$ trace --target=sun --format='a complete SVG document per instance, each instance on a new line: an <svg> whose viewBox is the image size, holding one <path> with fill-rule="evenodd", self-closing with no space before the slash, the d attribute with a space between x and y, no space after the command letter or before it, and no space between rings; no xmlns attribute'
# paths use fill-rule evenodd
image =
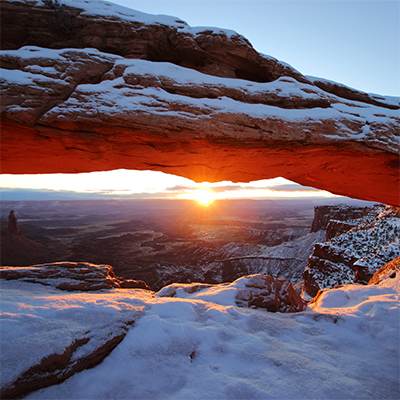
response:
<svg viewBox="0 0 400 400"><path fill-rule="evenodd" d="M193 194L193 200L194 200L200 205L204 207L208 207L210 205L216 200L216 196L214 192L212 190L208 189L197 189Z"/></svg>

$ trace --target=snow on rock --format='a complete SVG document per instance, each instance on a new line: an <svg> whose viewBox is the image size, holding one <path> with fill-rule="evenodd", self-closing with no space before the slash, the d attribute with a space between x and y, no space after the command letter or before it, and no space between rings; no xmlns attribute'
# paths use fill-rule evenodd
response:
<svg viewBox="0 0 400 400"><path fill-rule="evenodd" d="M54 1L32 0L6 0L11 3L25 3L37 7L46 7L49 3L53 3L55 7L72 7L80 10L83 15L104 17L113 18L118 18L126 21L147 24L156 24L172 26L179 28L184 28L188 26L185 22L175 17L163 15L155 15L142 12L107 1L97 0L58 0Z"/></svg>
<svg viewBox="0 0 400 400"><path fill-rule="evenodd" d="M192 29L179 19L162 16L152 16L100 1L76 1L9 0L0 2L3 31L3 50L0 55L2 96L2 149L2 171L10 173L80 172L117 169L153 169L184 176L199 181L247 181L282 176L299 183L354 197L396 205L400 203L399 196L393 189L399 182L397 159L400 121L398 105L368 96L349 96L335 87L325 89L286 64L257 52L247 40L230 32L209 28Z"/></svg>
<svg viewBox="0 0 400 400"><path fill-rule="evenodd" d="M36 7L48 7L52 2L54 8L61 8L66 7L79 9L81 15L114 19L119 19L123 21L148 25L164 25L176 29L181 32L186 32L195 35L206 32L211 32L217 35L224 35L229 37L236 36L240 37L239 34L232 30L204 26L200 27L191 27L184 21L174 16L162 15L155 15L146 13L116 4L108 1L98 0L52 0L48 1L40 0L5 0L11 3L17 3L30 5Z"/></svg>
<svg viewBox="0 0 400 400"><path fill-rule="evenodd" d="M327 107L331 101L335 101L335 96L329 94L312 85L299 82L290 76L283 76L271 82L260 83L247 80L214 76L166 62L151 62L144 60L124 60L117 61L114 68L117 76L123 75L124 81L131 84L140 84L144 87L148 86L159 87L178 94L189 94L198 91L197 97L207 97L216 98L220 96L225 96L251 103L271 104L283 106L286 108ZM189 87L197 87L190 91ZM157 75L157 82L153 79ZM289 105L289 101L293 102Z"/></svg>
<svg viewBox="0 0 400 400"><path fill-rule="evenodd" d="M378 270L377 270L371 278L368 283L371 284L378 284L384 280L388 279L389 278L394 279L400 272L400 257L397 257L383 266Z"/></svg>
<svg viewBox="0 0 400 400"><path fill-rule="evenodd" d="M214 293L211 287L188 293L179 289L182 298L158 297L144 299L150 306L130 330L125 338L103 362L94 368L76 374L61 384L31 393L29 399L162 399L264 399L268 398L301 399L319 398L330 399L394 399L400 396L398 383L399 369L399 276L393 279L389 278L376 285L351 285L324 291L305 312L290 314L272 313L233 306L234 290ZM138 295L132 293L130 301L138 301ZM24 301L29 305L29 297Z"/></svg>
<svg viewBox="0 0 400 400"><path fill-rule="evenodd" d="M202 119L221 118L223 114L237 114L247 118L280 120L289 123L301 123L310 125L310 129L296 135L297 140L308 136L311 142L326 142L330 136L316 131L315 121L332 121L336 130L332 134L333 140L363 140L381 148L385 139L385 147L395 150L399 137L375 138L372 131L364 137L352 131L352 125L358 127L365 122L394 126L400 122L398 112L373 106L347 102L342 105L340 99L325 92L314 86L299 82L290 77L280 77L275 82L260 83L237 79L216 77L170 63L141 60L127 60L111 54L102 53L94 49L70 49L54 50L28 46L17 50L0 51L0 61L5 68L1 70L1 80L5 101L4 111L7 118L18 119L14 114L15 107L26 108L25 115L33 105L39 107L34 114L38 123L57 126L58 121L70 120L109 124L111 116L131 126L135 121L131 115L155 114L161 116L178 117L190 124L195 117L198 125ZM266 139L294 140L291 136L266 132ZM39 97L45 104L46 94L55 91L56 99L50 98L50 104L39 105ZM29 87L29 94L18 99L19 91ZM37 114L49 108L48 112L43 115ZM89 83L100 79L100 83ZM63 90L56 90L60 84Z"/></svg>
<svg viewBox="0 0 400 400"><path fill-rule="evenodd" d="M64 49L60 50L39 48L35 46L27 46L18 50L0 51L0 88L2 95L1 113L8 118L24 123L32 124L47 110L67 98L79 83L89 83L100 79L102 75L112 67L113 61L120 57L99 52L95 49Z"/></svg>
<svg viewBox="0 0 400 400"><path fill-rule="evenodd" d="M398 209L392 207L376 206L371 208L368 214L362 218L355 220L358 222L350 230L327 241L315 245L314 249L309 259L304 275L305 290L310 296L315 296L320 289L328 288L343 284L355 282L367 282L376 271L385 264L396 257L400 256L400 221Z"/></svg>
<svg viewBox="0 0 400 400"><path fill-rule="evenodd" d="M79 85L68 99L54 107L42 116L38 122L49 126L62 127L64 121L73 120L75 124L84 123L95 126L99 124L111 127L116 119L126 126L134 128L138 123L138 119L148 120L149 115L155 117L156 124L153 128L159 130L163 125L166 132L173 119L196 131L206 122L212 120L216 131L205 131L203 135L198 132L197 137L212 136L218 138L221 134L221 127L233 118L239 127L251 122L257 124L258 130L240 131L240 137L250 139L259 137L263 140L298 141L307 139L309 143L326 143L338 141L360 141L373 147L394 152L398 150L399 138L396 134L382 136L382 125L393 131L400 126L400 119L398 111L360 103L341 102L336 98L331 99L323 92L289 77L283 77L271 83L258 83L208 75L182 67L166 63L156 63L144 60L117 61L114 75L111 71L101 83ZM293 126L293 132L271 131L271 123ZM225 129L225 137L238 138L237 126L235 130ZM322 122L332 129L321 133L320 127ZM362 126L369 125L368 132L364 132Z"/></svg>
<svg viewBox="0 0 400 400"><path fill-rule="evenodd" d="M244 275L257 274L263 274L270 275L276 278L285 279L295 284L302 280L302 275L307 264L308 258L312 251L315 244L324 240L325 236L325 231L321 230L316 232L311 232L292 240L289 240L274 246L270 246L255 244L246 244L233 242L221 247L219 259L210 263L202 265L196 268L194 281L225 282L232 281ZM168 277L168 270L163 273Z"/></svg>
<svg viewBox="0 0 400 400"><path fill-rule="evenodd" d="M39 264L28 266L0 266L0 279L9 280L14 280L37 283L44 285L52 286L58 289L67 290L80 290L89 291L114 288L131 288L150 289L144 281L128 279L121 279L116 277L110 265L95 264L84 262L55 262L46 264Z"/></svg>
<svg viewBox="0 0 400 400"><path fill-rule="evenodd" d="M356 220L365 216L370 212L370 207L355 207L344 204L337 205L330 205L318 206L314 208L314 216L311 228L311 232L316 232L322 230L327 230L329 224L332 220L339 221L343 221Z"/></svg>
<svg viewBox="0 0 400 400"><path fill-rule="evenodd" d="M96 365L123 339L128 329L143 312L146 305L146 300L150 295L149 291L117 289L100 292L66 292L47 286L15 280L0 280L1 293L0 362L2 369L0 386L2 399L19 397L33 390L62 381L78 371Z"/></svg>
<svg viewBox="0 0 400 400"><path fill-rule="evenodd" d="M296 312L304 310L306 304L297 293L290 282L267 275L259 274L255 274L242 277L231 283L225 283L213 285L195 283L185 284L175 283L162 288L156 295L160 297L179 297L210 301L217 304L226 305L236 305L244 307L262 308L272 312Z"/></svg>
<svg viewBox="0 0 400 400"><path fill-rule="evenodd" d="M327 92L331 92L337 95L351 100L364 101L370 102L372 104L389 106L391 108L395 109L399 109L400 105L400 97L390 96L385 96L369 93L363 92L340 83L325 79L311 76L307 76L308 79L317 86Z"/></svg>
<svg viewBox="0 0 400 400"><path fill-rule="evenodd" d="M179 18L162 15L153 15L134 10L101 0L31 0L8 0L0 2L3 20L4 33L2 42L7 49L18 48L30 43L44 47L54 47L54 42L59 47L95 47L100 50L125 56L129 58L139 58L160 61L170 61L219 76L230 76L261 81L271 81L283 75L296 77L303 81L309 81L292 67L271 57L267 58L258 53L244 37L231 30L212 27L191 27Z"/></svg>

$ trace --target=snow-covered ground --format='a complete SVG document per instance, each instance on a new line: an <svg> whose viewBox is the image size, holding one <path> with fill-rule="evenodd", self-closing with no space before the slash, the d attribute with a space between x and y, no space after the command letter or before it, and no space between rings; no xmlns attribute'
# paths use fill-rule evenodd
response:
<svg viewBox="0 0 400 400"><path fill-rule="evenodd" d="M60 354L76 340L90 339L76 350L71 361L77 360L85 356L112 338L125 333L129 325L136 320L143 311L146 305L142 299L151 292L140 290L141 296L135 294L135 290L124 289L124 290L89 292L68 292L38 283L30 283L13 280L9 281L1 280L0 313L1 322L0 329L0 358L1 372L0 387L8 386L20 375L31 367L38 364L44 358L53 354Z"/></svg>
<svg viewBox="0 0 400 400"><path fill-rule="evenodd" d="M2 328L1 338L9 353L14 351L14 358L1 366L7 375L20 371L37 347L58 349L54 343L71 334L76 325L106 322L101 313L133 312L138 316L137 307L143 313L118 346L103 362L94 368L78 373L61 384L37 391L29 395L30 399L271 399L392 399L399 398L399 300L400 278L398 273L396 278L389 278L380 284L367 286L349 285L324 292L304 313L283 314L236 307L232 297L232 285L221 285L213 288L207 287L192 294L185 292L185 298L151 296L149 291L116 289L93 293L68 293L36 284L4 282L2 307L9 329ZM54 329L64 320L64 329ZM48 339L53 335L55 342Z"/></svg>

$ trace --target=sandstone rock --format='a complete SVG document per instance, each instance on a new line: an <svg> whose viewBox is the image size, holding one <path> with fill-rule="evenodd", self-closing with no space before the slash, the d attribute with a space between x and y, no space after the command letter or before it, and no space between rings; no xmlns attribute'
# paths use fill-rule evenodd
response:
<svg viewBox="0 0 400 400"><path fill-rule="evenodd" d="M300 296L289 281L262 274L254 274L241 277L233 282L218 284L190 283L176 283L166 286L155 294L159 297L179 297L210 301L223 305L236 305L241 307L258 308L262 308L272 312L297 312L302 311L306 308L306 303ZM232 304L229 299L233 298Z"/></svg>
<svg viewBox="0 0 400 400"><path fill-rule="evenodd" d="M374 285L378 284L384 280L388 278L395 278L400 272L400 257L397 257L383 266L377 271L375 272L369 281L368 284L374 284Z"/></svg>
<svg viewBox="0 0 400 400"><path fill-rule="evenodd" d="M122 168L159 170L188 177L198 181L245 181L281 176L303 184L350 196L399 205L399 192L392 189L399 184L398 161L399 99L367 94L306 77L286 64L256 52L244 38L234 32L210 28L192 28L179 19L145 14L101 3L62 1L55 3L34 1L1 2L4 29L3 40L5 50L1 54L3 96L2 117L2 171L10 173L81 172ZM75 49L86 45L99 49ZM39 47L21 47L28 43Z"/></svg>
<svg viewBox="0 0 400 400"><path fill-rule="evenodd" d="M19 232L19 230L17 222L17 218L15 214L14 210L11 210L8 216L8 234L13 235L17 235Z"/></svg>
<svg viewBox="0 0 400 400"><path fill-rule="evenodd" d="M302 311L306 308L306 303L296 291L290 282L285 280L274 278L272 276L258 274L245 277L244 289L239 289L236 295L236 303L240 306L263 308L271 312L297 312Z"/></svg>
<svg viewBox="0 0 400 400"><path fill-rule="evenodd" d="M400 256L399 238L400 234L400 220L397 210L392 207L375 206L370 208L368 214L361 218L355 220L355 225L349 230L325 242L316 244L304 272L304 289L310 296L315 296L319 290L339 286L344 284L356 282L366 284L377 271L388 262L394 258Z"/></svg>
<svg viewBox="0 0 400 400"><path fill-rule="evenodd" d="M9 280L17 280L26 282L39 283L45 285L52 286L58 289L72 291L91 291L114 288L128 288L149 289L148 285L143 281L130 279L126 280L115 277L112 266L106 265L93 264L85 262L57 262L47 264L40 264L29 266L19 266L15 267L9 266L0 267L0 279Z"/></svg>
<svg viewBox="0 0 400 400"><path fill-rule="evenodd" d="M343 221L334 220L330 220L327 225L326 228L326 240L329 240L346 232L353 228L357 225L357 220Z"/></svg>
<svg viewBox="0 0 400 400"><path fill-rule="evenodd" d="M2 373L0 377L0 394L2 399L11 398L20 398L35 390L62 382L76 373L99 364L122 340L131 326L143 313L145 308L144 299L151 297L151 293L147 291L113 289L99 292L67 292L37 283L30 283L20 280L1 280L2 305L5 310L1 325L0 346L0 363L2 367Z"/></svg>
<svg viewBox="0 0 400 400"><path fill-rule="evenodd" d="M34 44L38 46L51 48L88 47L130 58L137 58L155 61L165 61L195 69L213 75L245 79L262 82L272 81L281 76L291 76L306 82L309 81L292 67L273 58L258 53L244 37L233 31L209 27L191 27L179 18L173 17L152 15L95 0L85 1L64 0L56 2L52 1L42 2L34 0L17 2L9 1L1 2L2 45L3 49L13 49Z"/></svg>
<svg viewBox="0 0 400 400"><path fill-rule="evenodd" d="M363 217L370 212L370 207L354 207L342 204L344 205L336 205L318 206L314 208L314 217L311 228L311 232L315 232L324 229L324 230L328 228L328 224L333 220L338 221L343 221L347 222L350 220L355 220Z"/></svg>
<svg viewBox="0 0 400 400"><path fill-rule="evenodd" d="M384 105L389 108L398 109L398 103L397 98L392 98L393 102L392 104L389 97L387 97L363 92L339 83L324 79L310 76L306 77L317 86L327 92L336 94L336 95L347 99L356 101L365 102L376 105Z"/></svg>
<svg viewBox="0 0 400 400"><path fill-rule="evenodd" d="M89 342L89 338L76 339L60 354L51 354L41 359L39 363L31 367L20 376L10 385L0 389L1 398L6 399L11 399L18 398L31 392L38 389L60 383L76 373L89 368L93 367L98 364L121 342L125 335L125 331L124 334L115 335L108 339L91 353L77 360L73 359L74 354L79 352L80 348Z"/></svg>
<svg viewBox="0 0 400 400"><path fill-rule="evenodd" d="M119 287L122 288L142 289L151 290L149 286L146 282L142 280L126 279L120 279L118 282Z"/></svg>

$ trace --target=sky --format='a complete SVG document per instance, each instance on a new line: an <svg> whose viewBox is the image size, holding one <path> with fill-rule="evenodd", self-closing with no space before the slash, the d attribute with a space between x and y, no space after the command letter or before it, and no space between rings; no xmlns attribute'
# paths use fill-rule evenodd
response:
<svg viewBox="0 0 400 400"><path fill-rule="evenodd" d="M281 177L245 183L234 183L227 181L212 183L196 183L189 179L154 171L115 170L107 172L72 174L54 174L18 175L4 174L0 176L0 197L4 200L83 199L126 198L134 198L138 199L149 198L185 199L198 200L207 205L214 200L223 199L239 199L248 198L253 199L334 197L331 193L299 185Z"/></svg>
<svg viewBox="0 0 400 400"><path fill-rule="evenodd" d="M234 30L248 38L257 50L287 62L305 74L331 79L365 91L388 95L400 95L400 81L398 72L400 68L400 1L373 0L152 0L114 0L115 3L145 12L177 16L193 26L215 26ZM65 199L76 193L99 197L172 198L193 198L205 192L212 191L214 198L258 198L303 197L328 197L332 195L327 192L303 187L281 178L235 185L230 182L198 185L187 179L157 172L120 170L116 171L86 174L0 175L0 197L6 199L51 198L55 191L64 193Z"/></svg>

